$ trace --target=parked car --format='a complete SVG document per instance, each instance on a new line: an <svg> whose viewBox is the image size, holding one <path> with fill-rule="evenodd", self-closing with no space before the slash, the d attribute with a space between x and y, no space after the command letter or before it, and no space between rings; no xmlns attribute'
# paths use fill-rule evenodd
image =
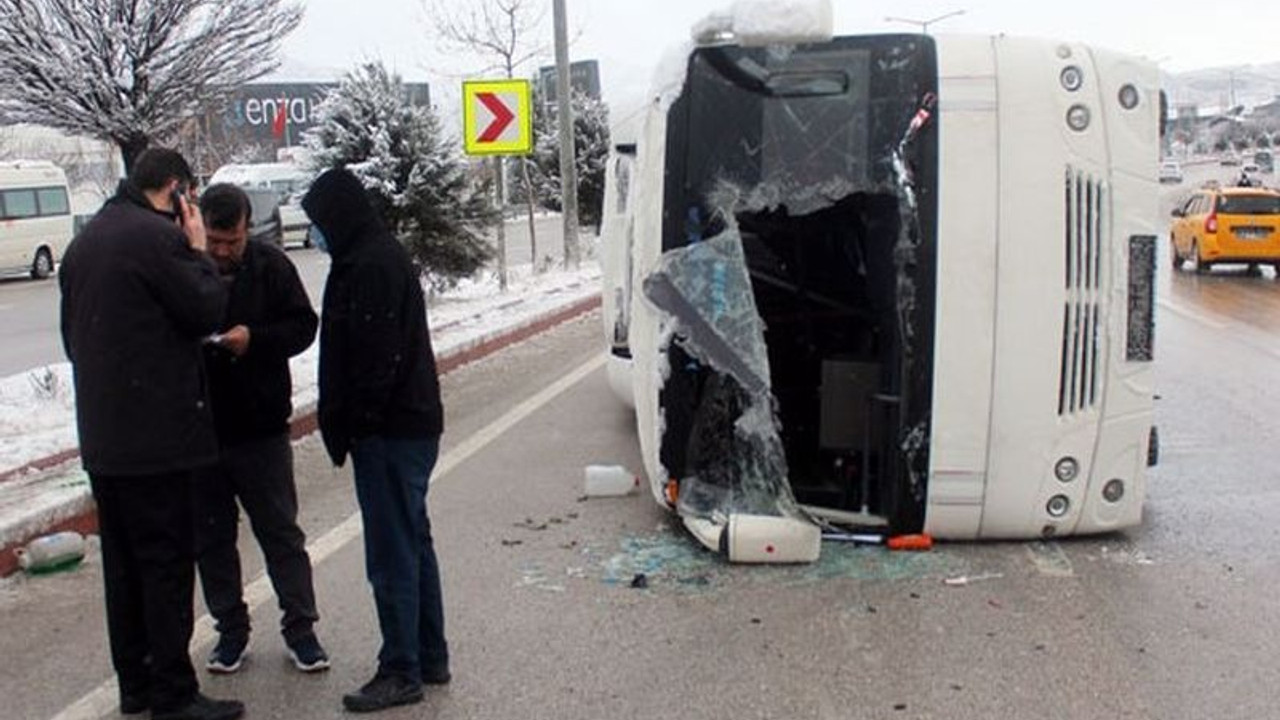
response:
<svg viewBox="0 0 1280 720"><path fill-rule="evenodd" d="M248 189L272 190L275 194L280 218L282 243L297 243L309 248L309 233L310 221L300 207L300 200L310 183L311 174L296 165L288 163L260 163L256 164L231 164L220 167L211 177L210 182L227 182Z"/></svg>
<svg viewBox="0 0 1280 720"><path fill-rule="evenodd" d="M1179 163L1171 161L1161 163L1158 174L1159 182L1169 184L1167 183L1177 184L1183 182L1184 177Z"/></svg>
<svg viewBox="0 0 1280 720"><path fill-rule="evenodd" d="M1197 273L1204 273L1217 263L1243 263L1255 267L1260 264L1272 264L1280 274L1280 192L1260 187L1236 187L1218 188L1208 187L1197 191L1185 202L1173 211L1174 220L1170 231L1171 257L1174 269L1181 269L1189 260Z"/></svg>
<svg viewBox="0 0 1280 720"><path fill-rule="evenodd" d="M304 247L311 247L311 243L309 230L311 226L310 220L301 206L301 192L284 199L279 206L279 210L282 223L283 243L288 244L299 244Z"/></svg>
<svg viewBox="0 0 1280 720"><path fill-rule="evenodd" d="M1274 155L1269 151L1262 150L1255 153L1253 160L1262 173L1270 174L1274 172Z"/></svg>
<svg viewBox="0 0 1280 720"><path fill-rule="evenodd" d="M284 237L278 192L267 188L256 188L246 187L242 188L249 197L251 208L251 215L249 223L249 240L268 242L283 248Z"/></svg>
<svg viewBox="0 0 1280 720"><path fill-rule="evenodd" d="M1241 164L1241 160L1240 156L1234 153L1228 152L1220 156L1220 165L1225 166L1237 166Z"/></svg>

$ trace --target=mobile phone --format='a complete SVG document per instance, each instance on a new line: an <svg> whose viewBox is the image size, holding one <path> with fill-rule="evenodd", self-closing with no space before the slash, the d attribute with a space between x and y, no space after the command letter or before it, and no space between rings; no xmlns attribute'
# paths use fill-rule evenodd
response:
<svg viewBox="0 0 1280 720"><path fill-rule="evenodd" d="M182 199L187 195L187 186L183 183L179 183L171 193L171 201L173 211L179 225L182 226L185 224L185 214L183 210Z"/></svg>

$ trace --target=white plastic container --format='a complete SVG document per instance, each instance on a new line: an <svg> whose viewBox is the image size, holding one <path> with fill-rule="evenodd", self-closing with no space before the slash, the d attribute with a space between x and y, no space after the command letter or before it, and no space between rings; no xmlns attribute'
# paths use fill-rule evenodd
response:
<svg viewBox="0 0 1280 720"><path fill-rule="evenodd" d="M637 490L640 484L640 479L624 467L617 465L587 465L584 470L584 492L587 497L615 497L628 495Z"/></svg>
<svg viewBox="0 0 1280 720"><path fill-rule="evenodd" d="M821 544L821 531L816 525L793 518L734 513L730 515L727 528L727 552L729 561L735 563L809 563L818 560Z"/></svg>
<svg viewBox="0 0 1280 720"><path fill-rule="evenodd" d="M20 566L28 573L38 573L51 572L72 567L79 563L85 556L85 539L79 533L72 531L65 531L38 538L17 551L16 555Z"/></svg>

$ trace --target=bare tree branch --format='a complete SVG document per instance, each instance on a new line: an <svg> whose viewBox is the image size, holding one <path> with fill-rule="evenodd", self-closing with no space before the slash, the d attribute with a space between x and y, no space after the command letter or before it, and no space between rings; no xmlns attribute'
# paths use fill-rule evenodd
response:
<svg viewBox="0 0 1280 720"><path fill-rule="evenodd" d="M223 102L239 85L267 74L277 67L279 42L301 22L302 7L284 0L0 0L0 119L9 122L26 122L108 140L119 144L127 164L153 140L171 138L185 120L199 113L202 107Z"/></svg>

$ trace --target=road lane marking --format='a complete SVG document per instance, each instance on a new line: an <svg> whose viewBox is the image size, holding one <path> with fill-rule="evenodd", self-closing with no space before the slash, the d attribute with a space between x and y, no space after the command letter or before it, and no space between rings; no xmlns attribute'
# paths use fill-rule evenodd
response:
<svg viewBox="0 0 1280 720"><path fill-rule="evenodd" d="M603 366L606 358L601 352L593 359L582 364L539 392L519 404L442 455L433 472L430 484L436 484L495 440ZM97 720L114 715L118 707L117 682L113 676L53 717L52 720ZM358 510L319 538L308 544L307 549L314 568L361 535L362 527ZM251 613L271 599L274 594L268 579L263 572L244 588L244 600ZM209 643L216 637L213 619L206 613L195 622L191 646L196 647Z"/></svg>

